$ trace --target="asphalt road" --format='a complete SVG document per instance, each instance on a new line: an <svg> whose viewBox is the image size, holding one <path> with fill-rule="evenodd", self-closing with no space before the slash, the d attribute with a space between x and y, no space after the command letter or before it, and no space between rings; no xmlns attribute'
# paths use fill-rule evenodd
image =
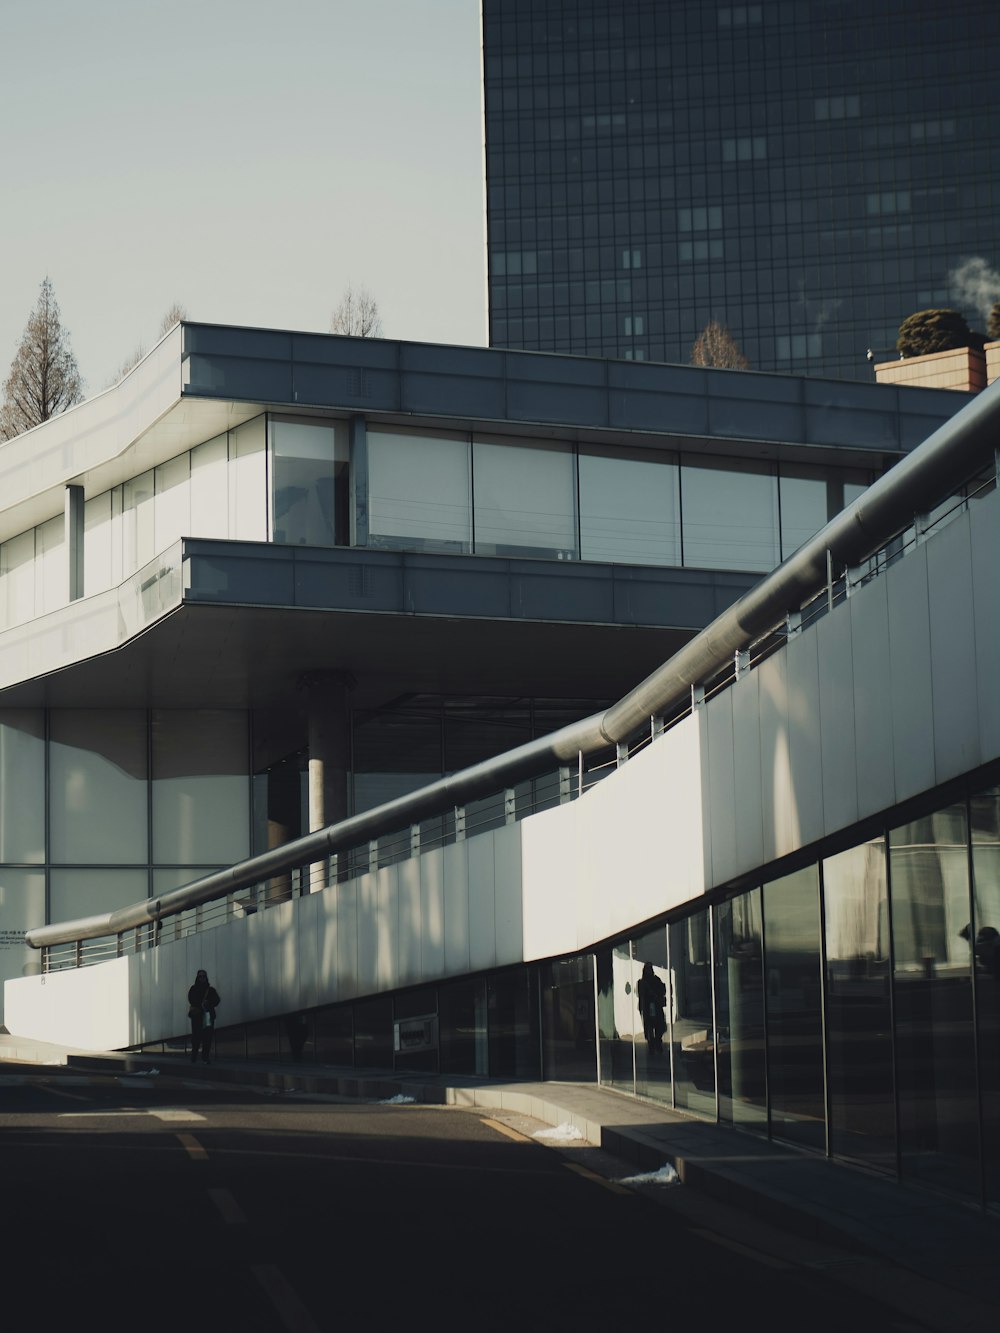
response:
<svg viewBox="0 0 1000 1333"><path fill-rule="evenodd" d="M543 1127L519 1117L489 1118L481 1112L247 1093L172 1077L77 1075L60 1071L25 1069L0 1075L0 1159L3 1187L5 1309L45 1329L176 1330L195 1325L221 1333L313 1333L317 1330L632 1328L647 1321L694 1329L881 1330L919 1329L921 1325L838 1283L834 1270L804 1260L791 1240L764 1238L749 1218L721 1228L678 1187L620 1185L630 1168L585 1145L548 1146L531 1136Z"/></svg>

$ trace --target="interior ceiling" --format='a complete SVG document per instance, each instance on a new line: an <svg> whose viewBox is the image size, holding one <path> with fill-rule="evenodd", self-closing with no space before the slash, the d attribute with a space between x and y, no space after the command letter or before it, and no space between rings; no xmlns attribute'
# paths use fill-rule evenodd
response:
<svg viewBox="0 0 1000 1333"><path fill-rule="evenodd" d="M374 708L411 693L618 699L693 636L686 630L311 611L186 605L120 649L0 692L0 707L87 707L236 708L305 706L304 679L321 672L349 672L354 679L352 701L357 707Z"/></svg>

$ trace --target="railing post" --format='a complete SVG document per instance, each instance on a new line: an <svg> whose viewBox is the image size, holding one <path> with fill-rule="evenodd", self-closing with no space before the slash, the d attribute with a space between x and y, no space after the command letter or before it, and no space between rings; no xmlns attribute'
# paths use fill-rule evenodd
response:
<svg viewBox="0 0 1000 1333"><path fill-rule="evenodd" d="M83 964L83 943L81 939L78 939L75 943L75 968L81 968Z"/></svg>
<svg viewBox="0 0 1000 1333"><path fill-rule="evenodd" d="M691 711L694 712L705 703L705 689L704 685L693 685L691 687Z"/></svg>
<svg viewBox="0 0 1000 1333"><path fill-rule="evenodd" d="M375 872L378 868L378 860L379 854L378 849L379 839L370 839L368 845L368 866L369 872Z"/></svg>
<svg viewBox="0 0 1000 1333"><path fill-rule="evenodd" d="M750 671L750 654L749 650L737 650L734 654L734 676L737 681Z"/></svg>
<svg viewBox="0 0 1000 1333"><path fill-rule="evenodd" d="M456 842L464 841L466 837L466 810L464 805L455 807L455 838Z"/></svg>
<svg viewBox="0 0 1000 1333"><path fill-rule="evenodd" d="M913 523L915 535L915 545L919 545L926 540L927 534L931 524L931 517L927 512L922 512L914 515Z"/></svg>
<svg viewBox="0 0 1000 1333"><path fill-rule="evenodd" d="M514 788L506 788L504 794L504 821L507 826L516 823L516 794Z"/></svg>
<svg viewBox="0 0 1000 1333"><path fill-rule="evenodd" d="M801 631L802 627L802 615L800 611L789 612L786 616L786 636L790 638Z"/></svg>
<svg viewBox="0 0 1000 1333"><path fill-rule="evenodd" d="M827 601L828 611L832 611L834 606L834 589L833 558L831 550L827 548L826 555L827 577Z"/></svg>
<svg viewBox="0 0 1000 1333"><path fill-rule="evenodd" d="M655 740L665 732L665 722L662 714L655 714L650 716L650 728L651 740Z"/></svg>
<svg viewBox="0 0 1000 1333"><path fill-rule="evenodd" d="M616 766L620 768L628 761L629 755L629 750L627 741L624 742L620 741L616 744Z"/></svg>
<svg viewBox="0 0 1000 1333"><path fill-rule="evenodd" d="M560 766L558 771L559 793L559 804L565 804L572 800L572 774L569 766Z"/></svg>
<svg viewBox="0 0 1000 1333"><path fill-rule="evenodd" d="M419 823L410 824L410 857L418 857L421 853L421 828Z"/></svg>

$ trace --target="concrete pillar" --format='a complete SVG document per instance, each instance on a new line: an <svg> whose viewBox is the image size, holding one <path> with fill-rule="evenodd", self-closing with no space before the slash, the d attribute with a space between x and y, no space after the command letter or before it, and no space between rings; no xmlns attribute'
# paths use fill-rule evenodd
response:
<svg viewBox="0 0 1000 1333"><path fill-rule="evenodd" d="M350 724L349 697L356 680L347 672L325 672L308 675L302 682L308 697L308 802L309 832L314 831L345 819L349 812L348 791L350 764Z"/></svg>

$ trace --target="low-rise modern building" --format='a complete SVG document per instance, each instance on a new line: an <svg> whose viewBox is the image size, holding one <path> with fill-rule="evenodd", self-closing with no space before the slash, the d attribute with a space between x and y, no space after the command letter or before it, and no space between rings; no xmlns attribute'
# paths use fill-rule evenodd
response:
<svg viewBox="0 0 1000 1333"><path fill-rule="evenodd" d="M186 326L174 332L117 390L0 449L9 503L0 553L32 546L31 575L4 559L9 627L0 635L0 851L7 1025L17 1034L81 1045L178 1049L184 1043L187 985L206 966L223 994L218 1052L502 1077L584 1079L996 1207L1000 1202L1000 709L997 705L1000 389L977 395L495 352Z"/></svg>
<svg viewBox="0 0 1000 1333"><path fill-rule="evenodd" d="M682 645L958 407L953 394L518 353L187 324L178 327L116 387L0 448L0 973L14 977L33 961L22 940L27 928L127 905L381 802L606 706Z"/></svg>

